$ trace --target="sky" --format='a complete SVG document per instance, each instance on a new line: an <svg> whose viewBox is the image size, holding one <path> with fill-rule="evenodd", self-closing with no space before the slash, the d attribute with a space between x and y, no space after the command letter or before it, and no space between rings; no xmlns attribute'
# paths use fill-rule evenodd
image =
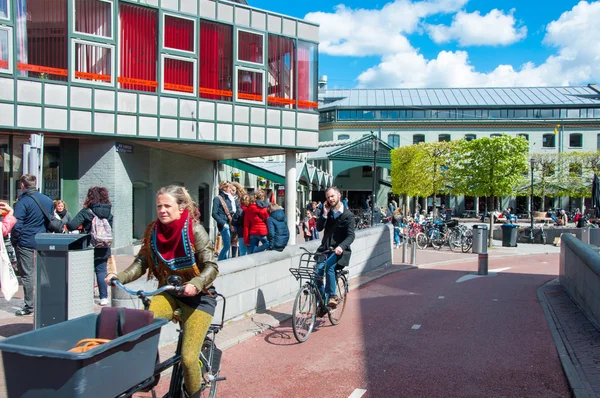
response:
<svg viewBox="0 0 600 398"><path fill-rule="evenodd" d="M452 87L558 86L565 85L584 85L600 81L600 1L544 0L394 0L390 1L342 0L305 0L301 1L247 0L252 6L304 19L320 24L319 74L328 76L328 88Z"/></svg>

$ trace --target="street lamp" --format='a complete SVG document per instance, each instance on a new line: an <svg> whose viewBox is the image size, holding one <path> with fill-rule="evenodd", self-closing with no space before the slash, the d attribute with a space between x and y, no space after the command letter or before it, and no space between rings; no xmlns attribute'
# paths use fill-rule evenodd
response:
<svg viewBox="0 0 600 398"><path fill-rule="evenodd" d="M371 211L372 209L371 220L371 226L374 226L375 218L375 210L377 194L376 192L377 174L376 170L377 164L377 154L379 143L377 136L373 132L371 138L372 139L373 155L372 184L373 182L372 202Z"/></svg>
<svg viewBox="0 0 600 398"><path fill-rule="evenodd" d="M537 160L533 158L530 159L531 175L531 184L530 207L530 218L531 222L530 229L530 240L532 244L534 241L534 167L537 162Z"/></svg>

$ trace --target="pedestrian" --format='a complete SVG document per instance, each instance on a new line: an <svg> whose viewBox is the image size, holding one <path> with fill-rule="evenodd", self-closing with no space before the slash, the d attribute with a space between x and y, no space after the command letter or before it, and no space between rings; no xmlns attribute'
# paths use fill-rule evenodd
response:
<svg viewBox="0 0 600 398"><path fill-rule="evenodd" d="M304 237L306 242L313 240L313 230L316 229L316 223L315 219L313 215L310 211L307 210L305 216L305 217L302 223L302 229Z"/></svg>
<svg viewBox="0 0 600 398"><path fill-rule="evenodd" d="M561 226L566 227L568 223L568 218L566 213L565 210L560 210L560 214L559 223Z"/></svg>
<svg viewBox="0 0 600 398"><path fill-rule="evenodd" d="M232 218L230 231L231 233L231 256L236 257L240 255L238 251L239 245L239 236L238 232L240 215L242 211L240 205L239 201L239 197L240 193L245 193L245 189L239 183L235 182L230 182L230 189L228 195L232 203L233 213L231 214Z"/></svg>
<svg viewBox="0 0 600 398"><path fill-rule="evenodd" d="M317 279L317 285L328 306L332 308L336 308L338 304L338 298L336 292L336 284L335 269L338 267L342 268L349 265L351 254L351 245L355 238L355 234L354 230L355 224L354 214L348 209L344 207L340 200L341 194L337 187L330 187L326 192L326 201L323 214L317 221L317 229L324 230L322 242L316 252L322 252L334 248L334 255L328 255L324 261L317 264L316 269L321 277L325 276L325 287L322 278Z"/></svg>
<svg viewBox="0 0 600 398"><path fill-rule="evenodd" d="M49 221L47 215L53 214L54 210L54 205L52 199L47 196L42 194L36 189L37 181L36 175L26 174L20 177L20 188L22 192L17 202L14 207L14 216L17 221L12 230L11 238L16 251L19 274L20 274L24 292L24 307L16 311L15 315L20 316L25 316L32 315L34 310L34 260L36 243L35 242L35 235L39 233L46 233Z"/></svg>
<svg viewBox="0 0 600 398"><path fill-rule="evenodd" d="M4 241L9 260L12 266L16 269L18 261L16 255L15 250L11 242L10 233L18 220L14 217L14 209L4 202L0 202L0 210L2 230L2 234Z"/></svg>
<svg viewBox="0 0 600 398"><path fill-rule="evenodd" d="M103 224L102 220L106 220L111 229L113 224L112 205L109 199L109 193L108 189L104 187L94 186L89 189L83 204L83 208L66 224L67 230L72 231L82 228L83 233L92 233L93 238L94 230L98 231L98 226ZM107 274L107 263L111 256L110 242L107 248L105 244L98 243L94 249L94 270L97 281L99 293L100 305L104 306L108 305L108 289L105 281ZM112 228L110 232L112 235Z"/></svg>
<svg viewBox="0 0 600 398"><path fill-rule="evenodd" d="M267 220L267 225L268 233L267 237L268 243L262 247L268 246L268 250L282 251L287 245L289 241L289 237L290 233L287 224L287 220L282 207L273 203L268 206L269 217Z"/></svg>
<svg viewBox="0 0 600 398"><path fill-rule="evenodd" d="M227 181L222 181L219 186L219 194L213 199L212 210L212 218L216 221L218 230L222 240L222 248L218 256L218 260L224 260L230 258L231 236L231 223L233 219L232 215L235 213L233 205L235 205L230 198L230 183Z"/></svg>
<svg viewBox="0 0 600 398"><path fill-rule="evenodd" d="M158 287L166 286L169 276L176 275L182 277L184 290L181 294L170 291L166 291L152 297L149 309L155 318L173 319L175 312L179 309L182 327L181 356L185 393L180 396L199 397L202 384L203 357L200 353L216 307L216 292L213 283L218 274L218 268L209 237L199 220L195 217L196 211L195 206L187 190L182 186L170 185L159 190L156 195L157 219L147 226L142 246L132 265L117 275L112 274L107 276L107 282L111 283L114 277L124 284L136 280L145 274L158 280Z"/></svg>
<svg viewBox="0 0 600 398"><path fill-rule="evenodd" d="M300 211L298 207L296 207L295 210L295 221L296 231L296 235L299 235L300 233Z"/></svg>
<svg viewBox="0 0 600 398"><path fill-rule="evenodd" d="M55 210L54 213L54 217L60 220L64 224L65 232L66 230L66 224L72 219L72 215L68 212L65 202L61 200L55 200L54 202L54 206Z"/></svg>
<svg viewBox="0 0 600 398"><path fill-rule="evenodd" d="M394 244L396 248L399 248L400 242L401 230L403 226L403 215L401 209L397 208L393 214L392 221L393 226L394 230Z"/></svg>
<svg viewBox="0 0 600 398"><path fill-rule="evenodd" d="M244 218L244 233L248 235L244 235L244 241L249 242L249 253L252 254L261 245L267 245L267 235L268 231L266 221L269 216L267 208L269 204L266 200L266 194L264 190L258 189L251 198L251 202L246 211L246 214Z"/></svg>
<svg viewBox="0 0 600 398"><path fill-rule="evenodd" d="M343 204L345 208L349 208L348 203L348 201L346 197L343 197L342 201L342 205Z"/></svg>
<svg viewBox="0 0 600 398"><path fill-rule="evenodd" d="M247 236L247 228L245 225L244 220L246 213L246 211L251 202L250 195L245 192L240 198L240 206L241 212L239 218L237 230L238 238L239 255L242 256L249 254L249 247L248 243L243 236Z"/></svg>

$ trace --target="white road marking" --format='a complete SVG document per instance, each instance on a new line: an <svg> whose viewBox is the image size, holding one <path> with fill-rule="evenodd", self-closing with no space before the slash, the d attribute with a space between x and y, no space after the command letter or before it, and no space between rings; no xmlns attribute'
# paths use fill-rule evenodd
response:
<svg viewBox="0 0 600 398"><path fill-rule="evenodd" d="M419 324L415 324L410 328L414 330L420 329L421 325Z"/></svg>
<svg viewBox="0 0 600 398"><path fill-rule="evenodd" d="M496 301L497 303L498 299L492 299L492 301Z"/></svg>
<svg viewBox="0 0 600 398"><path fill-rule="evenodd" d="M439 296L438 299L443 299L446 297L444 296Z"/></svg>
<svg viewBox="0 0 600 398"><path fill-rule="evenodd" d="M414 295L415 293L414 292L410 292L409 295Z"/></svg>
<svg viewBox="0 0 600 398"><path fill-rule="evenodd" d="M367 391L368 390L362 389L355 389L352 393L348 398L359 398L363 396Z"/></svg>
<svg viewBox="0 0 600 398"><path fill-rule="evenodd" d="M478 275L475 273L468 274L456 280L456 283L459 283L473 279L489 276L495 276L500 272L506 271L507 270L512 268L508 267L506 268L493 269L488 271L488 275Z"/></svg>
<svg viewBox="0 0 600 398"><path fill-rule="evenodd" d="M512 267L508 267L506 268L492 269L488 271L490 272L497 273L505 271L510 269Z"/></svg>

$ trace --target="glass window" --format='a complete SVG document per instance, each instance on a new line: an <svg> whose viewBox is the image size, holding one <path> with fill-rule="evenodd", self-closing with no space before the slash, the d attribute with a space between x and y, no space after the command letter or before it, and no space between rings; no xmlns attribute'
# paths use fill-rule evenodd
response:
<svg viewBox="0 0 600 398"><path fill-rule="evenodd" d="M487 119L489 116L488 110L486 109L479 109L481 110L477 110L477 118Z"/></svg>
<svg viewBox="0 0 600 398"><path fill-rule="evenodd" d="M0 19L10 19L10 12L9 7L8 9L9 1L7 0L0 0Z"/></svg>
<svg viewBox="0 0 600 398"><path fill-rule="evenodd" d="M439 142L450 142L451 140L451 135L449 134L439 134L438 139Z"/></svg>
<svg viewBox="0 0 600 398"><path fill-rule="evenodd" d="M551 109L540 109L539 112L540 118L547 119L553 118L553 110ZM558 117L558 114L557 115Z"/></svg>
<svg viewBox="0 0 600 398"><path fill-rule="evenodd" d="M391 111L388 111L387 116L388 119L395 120L399 119L399 111L395 110Z"/></svg>
<svg viewBox="0 0 600 398"><path fill-rule="evenodd" d="M268 35L268 50L269 54L268 71L268 101L270 106L288 108L293 109L295 104L295 74L296 70L295 49L294 40L280 36Z"/></svg>
<svg viewBox="0 0 600 398"><path fill-rule="evenodd" d="M594 118L600 118L600 108L596 108L595 110L594 108Z"/></svg>
<svg viewBox="0 0 600 398"><path fill-rule="evenodd" d="M0 72L7 72L12 73L12 29L7 27L0 26Z"/></svg>
<svg viewBox="0 0 600 398"><path fill-rule="evenodd" d="M158 30L157 19L158 11L150 8L137 6L129 3L121 2L119 6L120 30L120 75L118 80L122 89L155 92L158 86L156 75L157 67L157 53L158 41L157 34Z"/></svg>
<svg viewBox="0 0 600 398"><path fill-rule="evenodd" d="M496 119L501 117L501 113L499 109L490 109L489 112L489 118L496 118Z"/></svg>
<svg viewBox="0 0 600 398"><path fill-rule="evenodd" d="M318 60L318 52L317 45L313 43L298 41L298 48L297 52L298 64L298 109L314 109L318 108L317 95L317 82Z"/></svg>
<svg viewBox="0 0 600 398"><path fill-rule="evenodd" d="M514 112L514 117L518 119L521 118L526 118L528 117L528 113L526 109L515 109Z"/></svg>
<svg viewBox="0 0 600 398"><path fill-rule="evenodd" d="M492 134L491 133L490 138L497 138L502 136L502 134L500 134L494 133L496 134Z"/></svg>
<svg viewBox="0 0 600 398"><path fill-rule="evenodd" d="M597 137L597 150L600 151L600 134L598 134Z"/></svg>
<svg viewBox="0 0 600 398"><path fill-rule="evenodd" d="M579 109L563 109L561 112L561 116L567 118L579 118Z"/></svg>
<svg viewBox="0 0 600 398"><path fill-rule="evenodd" d="M264 73L263 71L244 68L237 68L237 100L257 102L264 102Z"/></svg>
<svg viewBox="0 0 600 398"><path fill-rule="evenodd" d="M399 135L395 134L392 134L388 135L388 145L389 145L394 148L398 148L400 144L400 139Z"/></svg>
<svg viewBox="0 0 600 398"><path fill-rule="evenodd" d="M263 65L264 62L263 57L263 45L264 35L241 30L238 30L238 49L237 55L238 61L248 62Z"/></svg>
<svg viewBox="0 0 600 398"><path fill-rule="evenodd" d="M476 135L474 134L466 134L465 136L465 140L468 141L474 140L476 139Z"/></svg>
<svg viewBox="0 0 600 398"><path fill-rule="evenodd" d="M356 118L356 111L355 111L342 110L338 111L338 120L352 120Z"/></svg>
<svg viewBox="0 0 600 398"><path fill-rule="evenodd" d="M184 18L182 18L167 14L164 14L163 35L163 47L167 48L189 52L195 52L195 20Z"/></svg>
<svg viewBox="0 0 600 398"><path fill-rule="evenodd" d="M425 143L425 136L422 134L417 134L413 135L413 144Z"/></svg>
<svg viewBox="0 0 600 398"><path fill-rule="evenodd" d="M569 136L569 147L574 148L580 148L583 146L583 142L582 134L580 133L571 133Z"/></svg>
<svg viewBox="0 0 600 398"><path fill-rule="evenodd" d="M171 92L191 94L195 94L195 75L195 60L167 55L162 55L163 65L163 91L167 92Z"/></svg>
<svg viewBox="0 0 600 398"><path fill-rule="evenodd" d="M113 81L113 53L114 47L112 46L95 43L73 40L74 55L72 60L75 80L82 80L91 83L112 85Z"/></svg>
<svg viewBox="0 0 600 398"><path fill-rule="evenodd" d="M372 111L362 111L362 119L365 120L373 120L374 118L374 112Z"/></svg>
<svg viewBox="0 0 600 398"><path fill-rule="evenodd" d="M113 4L112 0L75 0L75 31L84 34L108 38L112 38L112 10Z"/></svg>
<svg viewBox="0 0 600 398"><path fill-rule="evenodd" d="M517 134L518 137L522 137L526 139L528 142L529 140L529 134L525 134L521 133L522 134Z"/></svg>
<svg viewBox="0 0 600 398"><path fill-rule="evenodd" d="M233 28L228 25L201 20L200 25L199 75L199 93L201 98L225 101L231 101L233 97L232 89L233 85Z"/></svg>
<svg viewBox="0 0 600 398"><path fill-rule="evenodd" d="M15 26L16 40L17 68L20 72L20 76L24 76L54 80L66 81L68 76L67 45L67 0L39 0L35 1L16 0L16 22Z"/></svg>
<svg viewBox="0 0 600 398"><path fill-rule="evenodd" d="M349 140L350 138L351 137L347 134L342 134L338 136L338 140Z"/></svg>
<svg viewBox="0 0 600 398"><path fill-rule="evenodd" d="M425 117L425 111L421 110L413 110L412 113L412 118L415 119L424 119Z"/></svg>
<svg viewBox="0 0 600 398"><path fill-rule="evenodd" d="M543 137L543 147L548 148L554 148L555 146L555 135L553 134L544 134Z"/></svg>

